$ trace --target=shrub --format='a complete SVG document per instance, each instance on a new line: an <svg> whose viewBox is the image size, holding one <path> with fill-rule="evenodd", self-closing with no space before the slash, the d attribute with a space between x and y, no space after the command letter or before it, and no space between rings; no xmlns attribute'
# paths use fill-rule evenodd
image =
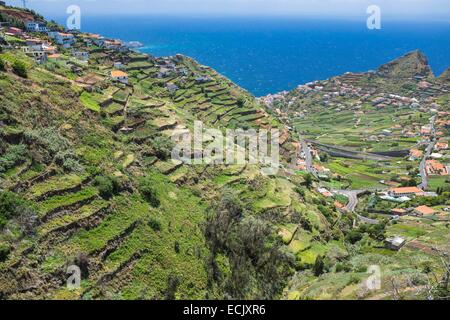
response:
<svg viewBox="0 0 450 320"><path fill-rule="evenodd" d="M117 179L118 178L106 176L97 176L94 181L94 185L98 188L101 197L105 199L109 199L113 196L118 193L120 189L120 185Z"/></svg>
<svg viewBox="0 0 450 320"><path fill-rule="evenodd" d="M312 187L313 183L313 176L309 173L305 175L304 176L304 182L305 186L309 189Z"/></svg>
<svg viewBox="0 0 450 320"><path fill-rule="evenodd" d="M171 275L173 274L169 275L167 282L167 288L165 292L165 299L168 300L175 300L176 298L176 293L180 284L180 280L178 276L176 275Z"/></svg>
<svg viewBox="0 0 450 320"><path fill-rule="evenodd" d="M67 151L61 151L56 154L55 158L55 162L60 165L67 171L81 172L83 169L83 167L79 162L74 152L70 150L65 150Z"/></svg>
<svg viewBox="0 0 450 320"><path fill-rule="evenodd" d="M25 78L27 78L28 74L27 67L25 63L21 61L17 60L12 64L12 67L14 73L15 73L19 76Z"/></svg>
<svg viewBox="0 0 450 320"><path fill-rule="evenodd" d="M158 219L154 218L151 218L149 222L148 223L149 226L155 231L161 231L162 227L161 223Z"/></svg>
<svg viewBox="0 0 450 320"><path fill-rule="evenodd" d="M155 151L155 155L160 159L163 160L167 160L171 155L174 145L173 143L169 138L161 136L154 139L153 140L153 147Z"/></svg>
<svg viewBox="0 0 450 320"><path fill-rule="evenodd" d="M8 148L3 156L0 157L0 173L3 173L15 166L16 164L25 160L27 153L27 149L25 145L20 144L18 145L13 145Z"/></svg>
<svg viewBox="0 0 450 320"><path fill-rule="evenodd" d="M0 60L0 71L5 71L6 69L6 65L3 59L1 57Z"/></svg>
<svg viewBox="0 0 450 320"><path fill-rule="evenodd" d="M181 249L180 248L180 243L177 241L175 241L174 245L174 249L177 254L179 254Z"/></svg>
<svg viewBox="0 0 450 320"><path fill-rule="evenodd" d="M237 104L239 108L240 108L244 107L245 103L245 99L243 97L239 97L237 100Z"/></svg>
<svg viewBox="0 0 450 320"><path fill-rule="evenodd" d="M58 129L53 127L49 127L47 128L42 128L33 130L29 130L25 131L25 140L29 146L33 146L38 154L34 155L35 156L44 157L43 161L51 161L57 153L66 151L69 149L70 145L69 141L64 137L60 135Z"/></svg>
<svg viewBox="0 0 450 320"><path fill-rule="evenodd" d="M12 192L7 191L5 192L0 192L0 229L2 229L10 219L15 218L25 212L28 214L34 212L30 207L27 202L20 197L16 194Z"/></svg>
<svg viewBox="0 0 450 320"><path fill-rule="evenodd" d="M335 271L336 273L345 272L350 272L351 270L351 266L347 265L349 264L338 262L335 267Z"/></svg>
<svg viewBox="0 0 450 320"><path fill-rule="evenodd" d="M153 181L150 178L146 177L139 180L139 190L144 199L153 207L155 207L155 208L160 206L160 201L158 197L157 193L153 185Z"/></svg>
<svg viewBox="0 0 450 320"><path fill-rule="evenodd" d="M363 238L363 234L360 232L356 230L351 230L346 236L346 241L352 243L350 244L354 244L358 242Z"/></svg>
<svg viewBox="0 0 450 320"><path fill-rule="evenodd" d="M4 262L7 258L9 254L11 249L9 245L2 243L0 243L0 262Z"/></svg>
<svg viewBox="0 0 450 320"><path fill-rule="evenodd" d="M316 259L315 263L313 267L313 271L315 276L317 277L323 274L324 272L325 267L324 260L322 256L318 256Z"/></svg>

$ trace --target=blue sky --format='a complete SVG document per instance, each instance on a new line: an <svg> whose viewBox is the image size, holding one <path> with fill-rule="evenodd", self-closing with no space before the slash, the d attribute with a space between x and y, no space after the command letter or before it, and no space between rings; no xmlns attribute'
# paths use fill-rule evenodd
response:
<svg viewBox="0 0 450 320"><path fill-rule="evenodd" d="M83 14L91 15L110 14L163 14L190 15L194 14L207 15L288 15L334 17L366 17L366 8L371 4L379 5L384 16L401 19L429 19L450 20L450 0L27 0L29 8L35 9L48 17L65 15L66 8L74 3L80 6ZM6 0L7 4L21 5L22 0Z"/></svg>

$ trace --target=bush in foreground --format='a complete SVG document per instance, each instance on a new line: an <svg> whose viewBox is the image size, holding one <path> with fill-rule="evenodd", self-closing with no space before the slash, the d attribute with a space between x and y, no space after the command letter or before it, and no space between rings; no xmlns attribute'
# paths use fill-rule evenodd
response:
<svg viewBox="0 0 450 320"><path fill-rule="evenodd" d="M160 206L160 201L157 194L156 190L151 179L147 177L140 179L139 184L139 190L144 199L153 207L156 208Z"/></svg>
<svg viewBox="0 0 450 320"><path fill-rule="evenodd" d="M24 62L16 60L12 65L13 72L19 76L23 78L27 78L28 74L28 72L26 64Z"/></svg>
<svg viewBox="0 0 450 320"><path fill-rule="evenodd" d="M114 177L106 176L97 176L94 181L94 185L96 186L99 191L101 197L105 199L109 199L119 192L120 188L120 185L118 179Z"/></svg>

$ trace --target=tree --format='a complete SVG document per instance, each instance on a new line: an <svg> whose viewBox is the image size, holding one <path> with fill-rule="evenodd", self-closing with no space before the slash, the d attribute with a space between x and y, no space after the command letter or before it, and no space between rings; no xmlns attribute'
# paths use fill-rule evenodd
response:
<svg viewBox="0 0 450 320"><path fill-rule="evenodd" d="M13 72L17 74L19 76L23 78L27 78L28 74L27 67L25 63L21 61L17 60L12 64L12 66Z"/></svg>
<svg viewBox="0 0 450 320"><path fill-rule="evenodd" d="M313 182L313 178L311 174L309 173L304 176L305 182L304 181L305 186L309 189L311 189Z"/></svg>
<svg viewBox="0 0 450 320"><path fill-rule="evenodd" d="M5 192L0 192L0 229L2 229L10 219L19 217L20 215L25 213L28 215L34 214L34 210L30 207L26 201L16 194L12 192L7 191Z"/></svg>
<svg viewBox="0 0 450 320"><path fill-rule="evenodd" d="M352 230L348 232L345 238L348 243L354 244L358 242L363 238L363 234L359 231L357 230Z"/></svg>
<svg viewBox="0 0 450 320"><path fill-rule="evenodd" d="M109 199L119 192L120 188L120 185L117 179L118 178L106 176L97 176L94 181L94 184L98 189L101 197L105 199Z"/></svg>
<svg viewBox="0 0 450 320"><path fill-rule="evenodd" d="M180 278L176 275L170 274L167 280L167 288L165 294L165 299L168 300L175 300L176 298L176 294L178 287L180 284Z"/></svg>
<svg viewBox="0 0 450 320"><path fill-rule="evenodd" d="M5 71L6 69L6 65L3 59L1 57L0 60L0 71Z"/></svg>
<svg viewBox="0 0 450 320"><path fill-rule="evenodd" d="M324 273L324 269L325 265L324 260L322 256L318 256L316 259L315 263L313 267L313 271L315 276L317 277L323 274Z"/></svg>
<svg viewBox="0 0 450 320"><path fill-rule="evenodd" d="M158 158L162 160L166 160L171 156L172 150L174 146L173 142L168 138L164 136L160 136L153 139L152 144L153 142L153 149L155 150L155 154Z"/></svg>
<svg viewBox="0 0 450 320"><path fill-rule="evenodd" d="M328 154L326 153L322 153L321 152L320 157L321 162L325 163L328 162L329 158Z"/></svg>
<svg viewBox="0 0 450 320"><path fill-rule="evenodd" d="M140 179L139 184L139 190L144 199L150 204L154 207L156 208L160 206L160 201L157 194L156 190L153 184L153 182L149 177L145 177Z"/></svg>
<svg viewBox="0 0 450 320"><path fill-rule="evenodd" d="M237 100L237 106L240 108L244 107L245 103L245 99L243 97L239 97Z"/></svg>
<svg viewBox="0 0 450 320"><path fill-rule="evenodd" d="M293 264L292 256L286 254L282 249L282 243L270 225L266 222L250 215L245 217L246 208L238 194L231 190L225 189L219 202L208 216L205 231L205 235L210 249L211 255L208 261L208 280L211 285L216 285L223 298L234 299L274 299L279 296L286 284L286 280L291 273ZM221 268L225 256L228 270Z"/></svg>

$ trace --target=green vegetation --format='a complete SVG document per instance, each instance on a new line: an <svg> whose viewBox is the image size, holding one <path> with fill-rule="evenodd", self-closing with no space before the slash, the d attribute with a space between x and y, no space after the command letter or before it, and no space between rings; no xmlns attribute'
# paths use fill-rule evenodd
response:
<svg viewBox="0 0 450 320"><path fill-rule="evenodd" d="M28 72L27 65L23 62L19 60L17 60L13 62L12 67L13 72L17 74L19 76L23 78L27 78L28 76Z"/></svg>
<svg viewBox="0 0 450 320"><path fill-rule="evenodd" d="M20 144L18 145L13 145L8 148L3 156L0 157L0 174L5 173L5 172L13 167L20 162L25 160L26 158L27 153L27 149L25 145Z"/></svg>
<svg viewBox="0 0 450 320"><path fill-rule="evenodd" d="M120 190L120 185L118 179L114 177L104 176L97 176L94 180L94 185L98 188L99 192L100 195L105 199L109 199L119 192Z"/></svg>
<svg viewBox="0 0 450 320"><path fill-rule="evenodd" d="M90 94L84 91L81 95L80 98L81 103L87 108L91 110L96 112L100 112L101 108L99 104L94 100Z"/></svg>
<svg viewBox="0 0 450 320"><path fill-rule="evenodd" d="M17 195L11 192L0 192L0 229L3 229L4 227L10 219L16 218L20 215L29 215L29 216L33 214L33 210L28 203L24 199Z"/></svg>
<svg viewBox="0 0 450 320"><path fill-rule="evenodd" d="M438 259L428 248L443 248L450 242L446 214L430 218L405 217L389 222L373 214L381 223L366 226L353 213L337 210L335 200L345 204L348 200L341 196L325 198L316 191L319 183L312 175L287 169L288 163L296 154L293 135L258 100L211 69L183 56L156 58L136 52L109 50L96 46L86 47L79 33L75 49L90 52L89 64L76 63L68 50L60 50L61 61L38 64L14 46L24 40L7 38L13 46L5 48L0 57L8 66L0 78L0 295L6 299L295 299L376 298L391 291L360 293L361 283L366 279L368 266L381 265L386 278L384 289L394 277L404 279L413 273L423 283L425 271L444 276ZM411 129L428 123L427 114L408 107L378 109L364 102L358 110L345 110L358 105L356 99L338 97L335 105L323 109L315 90L292 107L311 106L309 115L292 117L299 132L319 141L370 151L394 150L413 147L419 138L399 138L400 129L381 139L383 131L397 125ZM228 128L278 128L284 131L279 175L264 176L258 164L237 165L217 164L190 165L170 160L173 143L170 138L175 129L192 129L195 121L203 121L206 127L224 131ZM382 186L387 174L400 184L416 182L418 163L399 158L383 162L342 159L320 153L320 163L331 169L331 178L324 185L331 188ZM440 196L414 199L409 205L423 203L442 209L448 202L448 194L442 181L433 185ZM73 263L83 270L80 290L68 290L60 278ZM129 85L111 82L109 74L115 61L123 61L130 76ZM385 205L381 199L362 196L357 212L367 216L366 207L390 209L402 205ZM408 239L408 245L397 252L384 248L385 237L400 234ZM8 69L18 61L25 67L27 80L20 79ZM362 79L381 90L385 86ZM385 87L397 93L398 84Z"/></svg>
<svg viewBox="0 0 450 320"><path fill-rule="evenodd" d="M145 177L141 179L140 178L139 186L139 190L144 199L155 208L160 206L160 200L159 200L157 192L154 186L154 183L150 177Z"/></svg>

